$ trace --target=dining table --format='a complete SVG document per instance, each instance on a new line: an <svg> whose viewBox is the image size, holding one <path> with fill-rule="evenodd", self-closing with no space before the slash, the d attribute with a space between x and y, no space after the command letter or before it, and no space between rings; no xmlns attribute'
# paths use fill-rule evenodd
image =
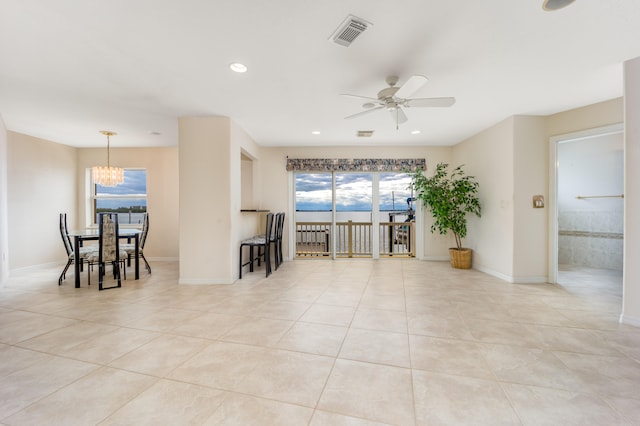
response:
<svg viewBox="0 0 640 426"><path fill-rule="evenodd" d="M118 235L119 239L125 239L129 241L134 238L135 244L134 267L135 275L135 280L139 280L139 237L142 231L134 228L118 228ZM84 229L72 231L68 234L74 238L74 253L79 253L79 251L85 241L95 241L99 240L99 228L86 228ZM77 254L74 258L75 284L75 288L80 288L80 268L82 260Z"/></svg>

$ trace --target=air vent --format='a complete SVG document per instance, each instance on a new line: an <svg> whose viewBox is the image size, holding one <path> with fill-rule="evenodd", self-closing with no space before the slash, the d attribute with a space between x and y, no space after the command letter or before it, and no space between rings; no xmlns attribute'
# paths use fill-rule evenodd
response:
<svg viewBox="0 0 640 426"><path fill-rule="evenodd" d="M372 137L372 136L374 132L373 130L359 130L361 131L357 131L357 137Z"/></svg>
<svg viewBox="0 0 640 426"><path fill-rule="evenodd" d="M365 31L370 23L360 18L358 18L352 15L349 15L331 36L330 40L337 44L347 47L351 45L354 40L363 32Z"/></svg>

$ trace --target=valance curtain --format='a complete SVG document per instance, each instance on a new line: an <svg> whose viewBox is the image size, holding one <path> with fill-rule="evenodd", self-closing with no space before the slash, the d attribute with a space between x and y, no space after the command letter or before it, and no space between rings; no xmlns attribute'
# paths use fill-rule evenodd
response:
<svg viewBox="0 0 640 426"><path fill-rule="evenodd" d="M322 172L361 172L366 171L389 172L411 172L419 169L426 170L426 159L291 159L287 158L286 171L293 171Z"/></svg>

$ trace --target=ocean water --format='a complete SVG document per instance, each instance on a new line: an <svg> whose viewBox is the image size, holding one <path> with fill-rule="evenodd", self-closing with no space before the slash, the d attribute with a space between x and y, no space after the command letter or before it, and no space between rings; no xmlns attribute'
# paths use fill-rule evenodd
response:
<svg viewBox="0 0 640 426"><path fill-rule="evenodd" d="M143 221L143 217L144 213L118 213L118 221L119 225L130 225L128 224L137 225L142 225Z"/></svg>
<svg viewBox="0 0 640 426"><path fill-rule="evenodd" d="M295 218L296 222L331 222L332 218L332 211L295 211ZM346 222L350 220L354 222L372 222L372 212L368 211L350 211L340 212L340 211L336 213L336 222ZM394 218L393 222L403 222L409 217L406 212L398 211L394 212L384 211L380 211L380 221L383 222L391 221L389 214L392 213Z"/></svg>

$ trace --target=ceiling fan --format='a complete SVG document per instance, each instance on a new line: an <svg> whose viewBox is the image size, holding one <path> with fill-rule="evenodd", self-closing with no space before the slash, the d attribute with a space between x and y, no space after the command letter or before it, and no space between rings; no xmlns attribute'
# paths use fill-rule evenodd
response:
<svg viewBox="0 0 640 426"><path fill-rule="evenodd" d="M429 80L421 75L413 75L401 86L396 86L399 79L397 76L388 76L385 81L389 86L379 91L376 98L369 97L350 94L340 94L344 96L368 100L363 106L367 110L345 117L345 119L352 119L382 109L386 109L390 114L396 125L396 129L400 124L405 123L408 119L402 108L425 107L451 107L455 102L455 98L451 97L429 98L409 98Z"/></svg>

